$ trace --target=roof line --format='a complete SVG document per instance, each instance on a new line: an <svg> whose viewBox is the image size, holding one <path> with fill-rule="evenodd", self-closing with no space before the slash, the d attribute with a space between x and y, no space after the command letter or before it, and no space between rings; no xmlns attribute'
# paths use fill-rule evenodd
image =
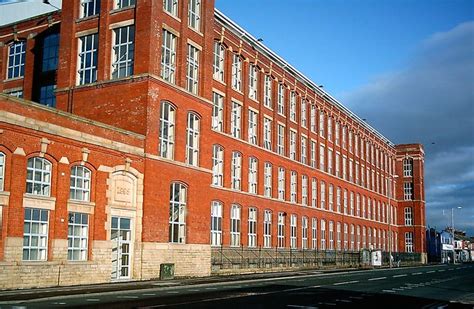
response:
<svg viewBox="0 0 474 309"><path fill-rule="evenodd" d="M357 115L351 111L336 99L318 86L310 79L300 72L285 60L259 41L253 36L232 20L216 8L215 9L215 18L220 22L226 26L237 35L241 38L245 37L251 45L257 48L272 59L277 60L284 69L286 68L289 72L294 74L297 78L309 87L313 89L315 92L346 113L350 117L356 120L361 125L370 132L374 134L390 146L393 147L396 145L370 125L363 120Z"/></svg>

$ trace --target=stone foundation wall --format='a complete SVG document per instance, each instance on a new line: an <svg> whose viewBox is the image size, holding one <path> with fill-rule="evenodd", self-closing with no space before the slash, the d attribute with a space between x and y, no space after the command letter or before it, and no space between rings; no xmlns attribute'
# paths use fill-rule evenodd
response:
<svg viewBox="0 0 474 309"><path fill-rule="evenodd" d="M0 289L28 288L88 284L109 282L111 274L111 247L110 242L102 241L94 241L92 245L92 259L88 261L79 261L75 262L67 261L67 256L60 252L67 252L67 240L54 240L53 245L53 257L57 259L50 261L22 261L21 257L22 247L22 238L7 238L5 250L5 262L0 262Z"/></svg>
<svg viewBox="0 0 474 309"><path fill-rule="evenodd" d="M167 263L171 263L175 264L175 271L174 275L178 277L198 277L209 276L211 273L211 249L210 245L182 244L156 243L143 243L143 245L142 280L159 278L160 272L160 264Z"/></svg>

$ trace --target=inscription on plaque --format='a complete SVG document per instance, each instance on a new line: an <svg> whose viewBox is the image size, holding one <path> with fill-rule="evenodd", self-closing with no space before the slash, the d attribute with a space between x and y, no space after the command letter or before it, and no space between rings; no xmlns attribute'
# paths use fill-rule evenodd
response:
<svg viewBox="0 0 474 309"><path fill-rule="evenodd" d="M133 202L134 192L134 184L133 180L129 177L125 175L114 175L113 179L114 185L114 201L122 203L131 203Z"/></svg>

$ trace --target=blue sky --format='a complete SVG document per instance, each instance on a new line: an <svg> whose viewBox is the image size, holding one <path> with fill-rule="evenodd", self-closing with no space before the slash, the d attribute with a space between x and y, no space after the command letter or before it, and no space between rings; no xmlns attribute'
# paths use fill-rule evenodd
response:
<svg viewBox="0 0 474 309"><path fill-rule="evenodd" d="M334 96L395 143L419 142L424 144L426 153L425 172L427 224L441 229L450 224L451 207L455 207L455 226L474 235L474 0L326 0L216 0L216 7L257 38L262 38L266 45L315 82L324 85L324 89ZM53 9L36 0L25 3L0 6L0 25ZM60 0L52 0L53 5L60 6Z"/></svg>
<svg viewBox="0 0 474 309"><path fill-rule="evenodd" d="M455 227L474 235L474 1L375 0L333 0L329 1L309 0L241 0L237 1L216 0L216 7L257 38L262 38L266 45L330 93L395 143L406 143L419 142L425 144L425 175L427 224L439 230L451 224L451 208L455 206L454 219Z"/></svg>

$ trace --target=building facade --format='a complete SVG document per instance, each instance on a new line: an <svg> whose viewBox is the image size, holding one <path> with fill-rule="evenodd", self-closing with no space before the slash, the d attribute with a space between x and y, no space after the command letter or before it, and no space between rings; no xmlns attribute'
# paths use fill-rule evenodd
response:
<svg viewBox="0 0 474 309"><path fill-rule="evenodd" d="M210 276L213 248L258 248L275 250L355 252L365 249L425 254L424 150L420 144L395 145L214 7L214 1L190 0L71 0L63 3L62 11L36 17L0 28L0 66L2 74L0 104L0 288L8 288L95 283L122 280L144 280L158 277L161 263L174 263L176 276Z"/></svg>

